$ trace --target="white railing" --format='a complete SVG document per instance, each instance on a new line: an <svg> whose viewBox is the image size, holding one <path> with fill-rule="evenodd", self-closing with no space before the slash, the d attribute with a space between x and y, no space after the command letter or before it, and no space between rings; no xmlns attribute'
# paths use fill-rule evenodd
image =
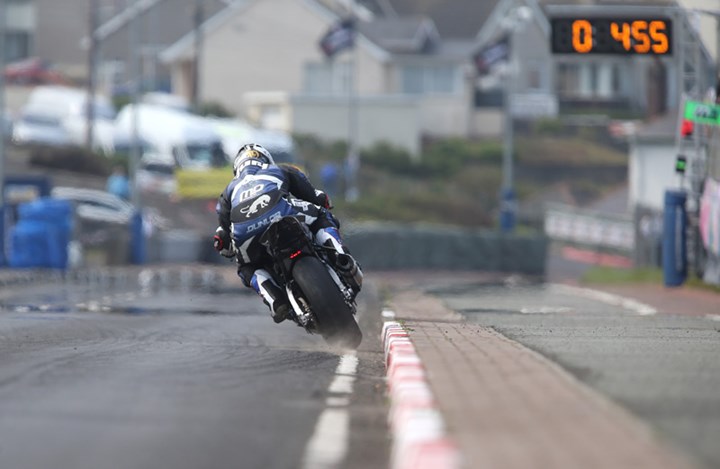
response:
<svg viewBox="0 0 720 469"><path fill-rule="evenodd" d="M618 215L603 213L591 210L562 205L553 204L546 207L544 226L545 233L551 240L567 242L597 248L607 248L627 252L633 252L635 247L635 233L633 221L630 215Z"/></svg>

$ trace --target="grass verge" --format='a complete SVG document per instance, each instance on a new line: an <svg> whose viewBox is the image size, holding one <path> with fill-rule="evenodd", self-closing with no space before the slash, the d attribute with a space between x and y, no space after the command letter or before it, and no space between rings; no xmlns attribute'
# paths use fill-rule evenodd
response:
<svg viewBox="0 0 720 469"><path fill-rule="evenodd" d="M607 285L630 284L663 284L664 279L662 270L658 268L619 269L606 267L593 267L586 272L581 278L581 282L585 284L603 284ZM685 286L704 290L720 294L720 286L711 285L704 282L699 278L691 274L686 281Z"/></svg>

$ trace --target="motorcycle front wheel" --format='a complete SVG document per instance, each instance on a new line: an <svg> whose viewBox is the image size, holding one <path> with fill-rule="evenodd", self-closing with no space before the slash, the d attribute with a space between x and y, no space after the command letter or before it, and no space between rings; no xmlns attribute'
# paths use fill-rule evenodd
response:
<svg viewBox="0 0 720 469"><path fill-rule="evenodd" d="M296 262L293 269L293 277L305 296L315 316L318 330L329 345L356 349L362 340L362 333L349 306L347 305L341 292L333 280L324 264L319 259L312 257L303 257Z"/></svg>

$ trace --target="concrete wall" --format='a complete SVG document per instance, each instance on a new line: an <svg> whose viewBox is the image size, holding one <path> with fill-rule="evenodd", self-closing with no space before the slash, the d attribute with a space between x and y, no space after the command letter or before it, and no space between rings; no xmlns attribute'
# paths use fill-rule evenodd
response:
<svg viewBox="0 0 720 469"><path fill-rule="evenodd" d="M502 235L498 232L416 227L411 226L366 224L344 227L345 242L365 271L380 270L433 269L448 270L475 270L497 272L507 272L541 276L545 273L548 244L547 238L542 235ZM205 238L188 231L163 233L150 242L148 251L154 253L149 262L170 263L205 262L209 263L230 264L228 260L213 251L211 243Z"/></svg>
<svg viewBox="0 0 720 469"><path fill-rule="evenodd" d="M451 270L472 270L520 273L530 275L544 275L546 264L548 244L547 238L541 235L531 236L503 235L498 232L404 227L377 227L350 231L345 236L345 241L364 270L446 269Z"/></svg>
<svg viewBox="0 0 720 469"><path fill-rule="evenodd" d="M469 129L469 122L472 111L470 107L471 102L470 98L464 99L455 95L445 96L440 95L436 96L429 95L419 98L420 120L421 131L424 135L445 137L450 136L467 137Z"/></svg>
<svg viewBox="0 0 720 469"><path fill-rule="evenodd" d="M358 140L360 148L370 146L380 141L385 141L403 148L418 156L420 150L421 125L417 101L410 97L378 98L379 99L363 98L358 100ZM302 134L314 134L325 140L348 140L348 104L347 99L302 95L292 97L292 132Z"/></svg>

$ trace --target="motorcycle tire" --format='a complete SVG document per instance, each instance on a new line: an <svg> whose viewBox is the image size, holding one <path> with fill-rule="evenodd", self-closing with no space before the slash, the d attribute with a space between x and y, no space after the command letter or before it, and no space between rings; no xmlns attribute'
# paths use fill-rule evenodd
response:
<svg viewBox="0 0 720 469"><path fill-rule="evenodd" d="M303 257L296 262L293 271L293 277L308 301L316 319L318 330L329 345L356 349L362 340L362 333L350 308L346 303L342 294L328 272L326 267L319 259L312 257Z"/></svg>

